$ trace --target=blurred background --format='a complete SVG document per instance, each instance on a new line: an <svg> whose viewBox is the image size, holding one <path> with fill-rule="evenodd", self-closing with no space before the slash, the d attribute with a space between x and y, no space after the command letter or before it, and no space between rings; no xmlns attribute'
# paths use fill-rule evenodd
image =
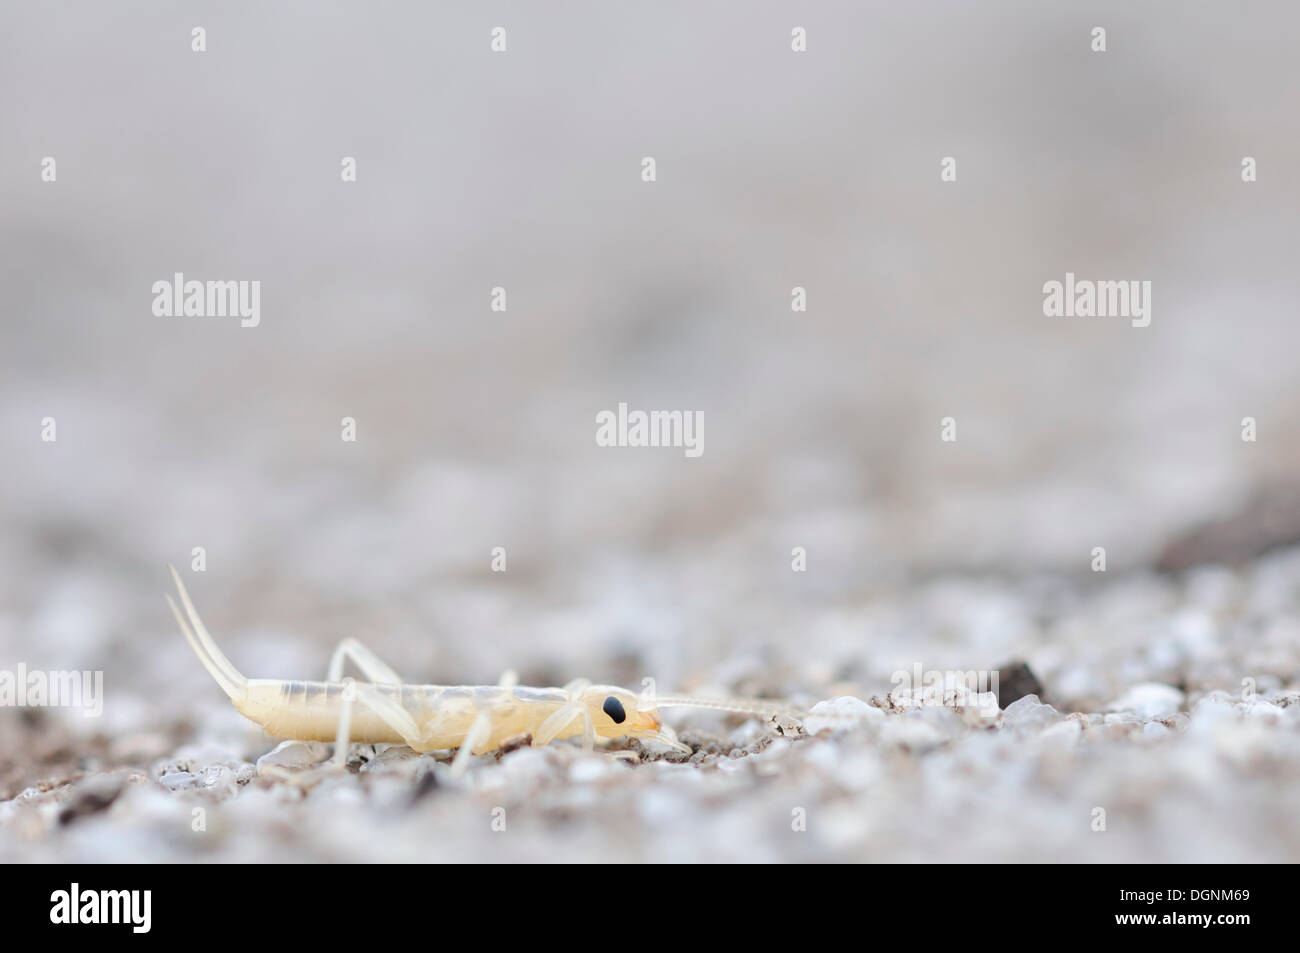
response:
<svg viewBox="0 0 1300 953"><path fill-rule="evenodd" d="M881 691L900 666L986 667L1025 656L1075 705L1104 702L1138 676L1233 689L1247 659L1283 678L1294 659L1293 559L1258 586L1212 569L1193 576L1214 611L1188 621L1154 568L1171 542L1300 476L1299 322L1296 8L1280 4L997 3L557 3L6 4L0 14L0 273L5 291L0 348L0 665L105 671L104 733L115 736L169 718L237 717L185 646L161 599L175 562L218 641L249 676L321 677L334 642L355 635L413 681L490 682L511 666L528 682L559 685L571 678L771 692ZM703 411L705 454L596 447L595 414L618 405ZM1153 282L1152 321L1044 318L1042 284L1065 276ZM261 281L261 320L154 317L151 285L172 277ZM1215 609L1268 584L1283 587L1245 642ZM1091 573L1092 547L1107 547L1108 574ZM1108 52L1090 51L1091 27L1107 28ZM342 157L357 158L358 182L340 182ZM807 287L808 312L790 311L792 287ZM790 52L792 27L807 29L808 52ZM641 182L641 157L657 159L658 182ZM507 288L508 312L489 309L492 287ZM1242 417L1258 419L1258 442L1240 440ZM489 51L494 26L507 28L507 53ZM957 182L940 182L942 157L957 158ZM957 419L957 442L938 439L943 416ZM1258 182L1240 181L1245 155L1258 159ZM188 571L194 546L206 548L206 573ZM42 157L57 159L57 183L41 182ZM57 418L57 443L39 439L44 416ZM190 51L192 27L206 28L207 52ZM807 549L807 573L790 571L794 546ZM357 442L340 441L342 417L357 420ZM508 572L490 570L496 546L507 550Z"/></svg>

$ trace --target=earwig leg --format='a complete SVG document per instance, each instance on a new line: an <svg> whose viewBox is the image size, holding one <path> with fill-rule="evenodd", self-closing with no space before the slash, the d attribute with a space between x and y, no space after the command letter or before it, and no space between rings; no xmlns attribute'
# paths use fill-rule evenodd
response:
<svg viewBox="0 0 1300 953"><path fill-rule="evenodd" d="M400 684L401 680L397 673L374 653L355 638L346 638L339 643L332 655L328 670L327 681L336 682L340 680L346 660L350 658L368 681L380 684Z"/></svg>
<svg viewBox="0 0 1300 953"><path fill-rule="evenodd" d="M463 774L476 750L484 745L491 739L492 711L486 708L478 712L454 758L451 767L451 775L456 776ZM518 682L517 674L512 670L506 670L498 681L498 687L513 688Z"/></svg>
<svg viewBox="0 0 1300 953"><path fill-rule="evenodd" d="M355 638L346 638L338 644L329 663L327 682L337 682L341 679L345 663L349 658L369 681L380 684L399 685L401 681L397 673ZM333 762L336 768L343 768L346 764L354 700L360 697L360 686L350 677L342 680L344 686ZM397 705L380 693L375 692L367 705L405 739L418 737L418 728L408 714ZM397 712L406 717L395 723Z"/></svg>
<svg viewBox="0 0 1300 953"><path fill-rule="evenodd" d="M355 701L364 706L376 715L398 734L409 747L419 751L423 740L422 733L414 718L395 701L370 684L349 681L355 693ZM343 704L343 713L340 719L340 739L345 725L350 727L351 705L345 690ZM335 759L338 764L340 749L346 759L346 747L336 748Z"/></svg>
<svg viewBox="0 0 1300 953"><path fill-rule="evenodd" d="M376 689L373 685L358 683L348 677L343 682L340 717L333 761L334 767L341 768L346 766L353 706L357 701L378 716L401 737L407 745L417 750L421 740L421 733L414 719L397 703Z"/></svg>
<svg viewBox="0 0 1300 953"><path fill-rule="evenodd" d="M594 723L577 697L591 684L590 680L580 678L572 681L565 685L563 690L569 695L570 700L542 721L534 735L533 745L538 747L547 745L568 728L575 718L582 717L584 721L583 728L584 748L591 751L594 747L595 737Z"/></svg>
<svg viewBox="0 0 1300 953"><path fill-rule="evenodd" d="M547 745L571 724L573 720L580 716L580 707L575 703L571 702L564 705L542 721L534 735L533 746L539 747Z"/></svg>
<svg viewBox="0 0 1300 953"><path fill-rule="evenodd" d="M467 769L470 759L475 753L475 749L481 747L490 739L491 727L491 711L486 709L478 713L452 761L451 772L452 776L460 776Z"/></svg>
<svg viewBox="0 0 1300 953"><path fill-rule="evenodd" d="M673 731L665 725L662 730L643 736L654 740L666 746L671 748L678 753L684 755L689 756L693 754L693 749L679 741Z"/></svg>
<svg viewBox="0 0 1300 953"><path fill-rule="evenodd" d="M336 737L333 761L334 768L342 769L346 767L348 750L350 739L350 729L353 703L356 695L356 686L353 679L347 678L343 683L340 715Z"/></svg>

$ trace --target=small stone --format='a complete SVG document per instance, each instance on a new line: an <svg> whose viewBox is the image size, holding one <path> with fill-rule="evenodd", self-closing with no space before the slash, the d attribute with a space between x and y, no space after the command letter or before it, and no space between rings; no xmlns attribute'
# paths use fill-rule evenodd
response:
<svg viewBox="0 0 1300 953"><path fill-rule="evenodd" d="M1028 694L1011 703L1002 713L1004 725L1015 728L1031 728L1044 727L1057 721L1062 717L1052 706L1041 703L1037 695Z"/></svg>
<svg viewBox="0 0 1300 953"><path fill-rule="evenodd" d="M1291 690L1287 690L1276 693L1271 700L1273 704L1283 709L1290 707L1300 705L1300 691Z"/></svg>
<svg viewBox="0 0 1300 953"><path fill-rule="evenodd" d="M285 741L270 752L258 758L256 765L259 775L277 769L310 767L325 761L329 756L329 746L319 742L307 742Z"/></svg>
<svg viewBox="0 0 1300 953"><path fill-rule="evenodd" d="M1162 683L1149 682L1134 685L1119 698L1110 703L1107 707L1109 711L1130 711L1149 719L1171 716L1181 710L1184 703L1184 694L1176 688Z"/></svg>
<svg viewBox="0 0 1300 953"><path fill-rule="evenodd" d="M328 767L329 746L323 743L286 741L257 760L257 772L260 777L288 782L298 785L310 785L319 780L317 776Z"/></svg>
<svg viewBox="0 0 1300 953"><path fill-rule="evenodd" d="M215 765L205 768L201 776L201 783L204 788L215 793L225 796L233 795L237 787L236 773L233 769L225 765Z"/></svg>
<svg viewBox="0 0 1300 953"><path fill-rule="evenodd" d="M796 719L783 713L779 713L772 716L769 722L772 729L777 734L784 737L801 737L805 732L804 726Z"/></svg>
<svg viewBox="0 0 1300 953"><path fill-rule="evenodd" d="M503 755L520 748L532 745L532 735L528 733L524 733L507 738L501 741L498 747L499 752Z"/></svg>
<svg viewBox="0 0 1300 953"><path fill-rule="evenodd" d="M1043 731L1038 737L1046 742L1057 743L1069 747L1077 743L1083 730L1083 721L1072 718L1066 718Z"/></svg>
<svg viewBox="0 0 1300 953"><path fill-rule="evenodd" d="M817 734L823 731L837 731L850 729L858 726L867 721L878 721L884 718L884 712L853 696L838 696L819 702L813 706L804 722L804 730L809 734Z"/></svg>
<svg viewBox="0 0 1300 953"><path fill-rule="evenodd" d="M1025 661L1017 660L1001 665L997 670L997 693L999 706L1004 710L1011 704L1024 697L1032 695L1039 699L1043 697L1045 692L1044 687Z"/></svg>
<svg viewBox="0 0 1300 953"><path fill-rule="evenodd" d="M967 692L957 705L957 710L965 723L973 727L988 727L996 724L1001 713L996 695L992 692L979 693L975 692Z"/></svg>
<svg viewBox="0 0 1300 953"><path fill-rule="evenodd" d="M162 775L158 780L161 785L169 790L182 790L197 787L200 780L192 773L180 771L172 771Z"/></svg>

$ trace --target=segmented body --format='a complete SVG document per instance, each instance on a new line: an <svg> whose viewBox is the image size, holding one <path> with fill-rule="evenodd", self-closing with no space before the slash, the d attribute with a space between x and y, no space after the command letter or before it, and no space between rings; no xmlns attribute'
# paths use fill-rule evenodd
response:
<svg viewBox="0 0 1300 953"><path fill-rule="evenodd" d="M351 715L351 737L371 743L409 744L420 752L460 747L481 711L491 712L489 733L485 739L480 736L474 753L496 750L507 738L536 734L542 722L570 702L569 692L556 688L481 686L444 686L428 684L372 685L380 694L396 701L422 731L421 739L405 739L377 713L363 706L354 706ZM306 741L335 741L348 683L337 682L248 679L246 697L234 700L235 708L274 736ZM577 720L554 736L563 739L582 734L582 724Z"/></svg>

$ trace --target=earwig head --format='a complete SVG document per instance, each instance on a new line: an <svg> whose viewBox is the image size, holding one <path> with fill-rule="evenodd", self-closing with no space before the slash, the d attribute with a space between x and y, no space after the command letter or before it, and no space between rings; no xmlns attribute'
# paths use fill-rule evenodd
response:
<svg viewBox="0 0 1300 953"><path fill-rule="evenodd" d="M576 700L587 712L591 718L597 735L602 738L608 738L656 736L662 731L662 722L656 710L644 707L636 694L621 688L605 685L591 685L582 690Z"/></svg>
<svg viewBox="0 0 1300 953"><path fill-rule="evenodd" d="M678 741L673 731L664 725L659 713L659 707L679 706L755 716L765 720L781 717L799 719L803 714L783 703L757 699L640 695L614 686L589 684L579 681L568 686L570 700L558 716L562 724L568 723L565 719L573 709L581 709L591 721L595 734L604 739L631 737L653 740L687 755L692 754L692 749Z"/></svg>

